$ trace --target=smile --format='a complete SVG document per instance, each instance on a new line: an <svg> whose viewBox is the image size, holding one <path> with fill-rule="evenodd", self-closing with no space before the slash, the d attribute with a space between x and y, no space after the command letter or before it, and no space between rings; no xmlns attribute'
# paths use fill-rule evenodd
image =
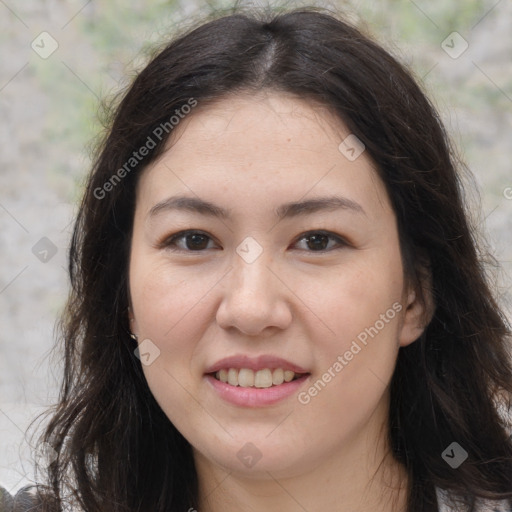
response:
<svg viewBox="0 0 512 512"><path fill-rule="evenodd" d="M235 369L237 368L230 368L228 369L222 369L212 374L216 379L224 383L227 383L232 386L263 388L268 388L274 386L279 386L285 382L287 383L302 377L304 374L297 373L291 370L285 370L281 368L272 369L266 368L257 371L247 368Z"/></svg>
<svg viewBox="0 0 512 512"><path fill-rule="evenodd" d="M256 375L262 371L264 376L266 387L257 388L254 384L249 386L241 386L239 383L239 374L242 373L242 381L244 378L244 370L230 369L226 371L229 379L229 372L233 370L232 375L232 381L237 383L222 382L216 375L222 373L223 378L227 375L221 370L215 373L206 374L205 377L215 395L224 401L239 407L250 408L255 408L272 405L297 394L305 383L311 376L311 374L297 374L293 373L292 379L288 381L284 380L284 370L282 377L283 381L279 384L269 384L270 375L273 377L275 370L266 369L255 371L249 370L254 373L254 380L261 378ZM281 369L277 369L276 376L280 379L275 382L282 380L279 376Z"/></svg>

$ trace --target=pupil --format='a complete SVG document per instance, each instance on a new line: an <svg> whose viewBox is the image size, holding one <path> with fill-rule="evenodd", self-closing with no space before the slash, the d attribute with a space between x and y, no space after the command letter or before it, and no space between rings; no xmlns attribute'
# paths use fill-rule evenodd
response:
<svg viewBox="0 0 512 512"><path fill-rule="evenodd" d="M202 249L206 248L207 244L207 236L200 234L192 234L187 237L187 248L191 250L195 250ZM308 248L315 250L324 250L328 243L328 237L323 234L315 234L307 237L308 243Z"/></svg>
<svg viewBox="0 0 512 512"><path fill-rule="evenodd" d="M207 238L205 235L199 234L192 234L187 237L187 248L192 250L203 249L206 247L207 243Z"/></svg>
<svg viewBox="0 0 512 512"><path fill-rule="evenodd" d="M322 234L318 234L316 235L311 235L307 237L308 242L308 246L312 249L318 249L320 250L325 249L328 243L328 238L326 235Z"/></svg>

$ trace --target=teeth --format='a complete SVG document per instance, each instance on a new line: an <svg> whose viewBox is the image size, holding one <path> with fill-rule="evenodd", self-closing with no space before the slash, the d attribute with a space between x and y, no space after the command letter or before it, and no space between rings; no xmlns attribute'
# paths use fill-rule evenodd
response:
<svg viewBox="0 0 512 512"><path fill-rule="evenodd" d="M294 375L295 375L293 371L287 370L285 371L284 372L284 378L285 382L290 382L292 379L293 381Z"/></svg>
<svg viewBox="0 0 512 512"><path fill-rule="evenodd" d="M258 388L266 388L271 387L273 383L272 380L272 371L269 369L258 370L254 375L254 386ZM244 371L245 370L241 370L240 373Z"/></svg>
<svg viewBox="0 0 512 512"><path fill-rule="evenodd" d="M233 386L264 388L268 388L274 385L279 385L283 383L292 381L297 374L290 370L283 370L282 368L274 369L263 369L255 372L251 369L242 368L240 370L233 368L223 369L216 372L216 378L222 382L227 383Z"/></svg>
<svg viewBox="0 0 512 512"><path fill-rule="evenodd" d="M238 384L243 387L251 387L255 385L255 375L253 371L249 369L241 369L238 373ZM257 383L255 387L260 387Z"/></svg>
<svg viewBox="0 0 512 512"><path fill-rule="evenodd" d="M284 381L284 371L281 369L277 369L273 371L272 376L272 381L273 385L279 385L283 383Z"/></svg>
<svg viewBox="0 0 512 512"><path fill-rule="evenodd" d="M237 386L238 384L238 373L239 373L236 369L230 368L228 371L228 383L233 386Z"/></svg>

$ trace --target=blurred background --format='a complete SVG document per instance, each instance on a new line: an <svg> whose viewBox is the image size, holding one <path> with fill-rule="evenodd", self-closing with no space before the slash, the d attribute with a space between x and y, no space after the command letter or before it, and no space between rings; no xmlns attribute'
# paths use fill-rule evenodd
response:
<svg viewBox="0 0 512 512"><path fill-rule="evenodd" d="M234 2L181 0L169 1L132 0L129 5L118 0L0 0L0 429L0 484L12 493L33 479L31 443L25 432L31 420L57 399L61 368L59 354L49 357L55 339L54 326L67 297L67 250L74 214L90 164L90 145L101 132L98 111L101 100L121 90L146 61L149 48L213 10L232 6ZM315 2L345 13L345 17L368 31L411 70L438 109L457 148L475 178L466 180L469 187L468 198L477 224L485 236L484 246L493 253L501 266L489 268L505 310L512 319L511 277L512 273L512 180L511 159L512 133L512 2L508 0L396 0L362 1ZM268 2L240 2L245 5L268 6ZM289 6L308 5L308 2L287 2Z"/></svg>

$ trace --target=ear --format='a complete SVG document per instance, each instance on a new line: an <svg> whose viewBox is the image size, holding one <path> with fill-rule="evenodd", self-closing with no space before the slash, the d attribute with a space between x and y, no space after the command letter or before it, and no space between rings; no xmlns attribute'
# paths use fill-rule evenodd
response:
<svg viewBox="0 0 512 512"><path fill-rule="evenodd" d="M133 311L131 306L129 306L128 309L128 316L130 333L135 335L138 336L138 328L137 323L134 316Z"/></svg>
<svg viewBox="0 0 512 512"><path fill-rule="evenodd" d="M435 310L435 304L432 291L432 277L430 269L428 265L422 265L417 274L418 278L415 283L410 283L406 285L402 304L406 305L398 338L400 347L406 346L417 340L423 333L433 317Z"/></svg>

